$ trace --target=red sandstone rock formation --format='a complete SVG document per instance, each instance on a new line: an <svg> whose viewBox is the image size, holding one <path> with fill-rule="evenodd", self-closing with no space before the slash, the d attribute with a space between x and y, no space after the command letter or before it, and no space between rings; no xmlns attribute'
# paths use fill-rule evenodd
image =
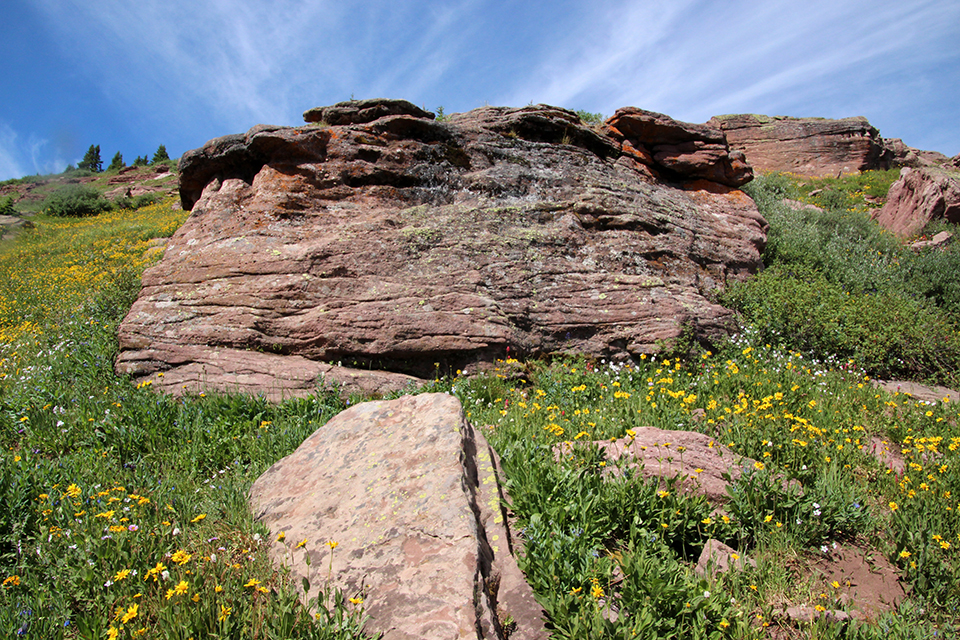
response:
<svg viewBox="0 0 960 640"><path fill-rule="evenodd" d="M265 393L274 397L309 392L328 380L352 390L383 392L409 384L410 378L482 365L507 355L528 356L568 351L625 359L671 344L686 326L698 341L714 340L733 330L732 314L712 301L712 293L729 279L748 276L758 269L767 226L751 199L735 188L751 178L750 168L727 150L721 130L707 125L690 125L636 109L622 109L599 131L581 124L575 113L554 107L482 108L438 122L408 102L379 100L343 104L308 112L308 119L333 120L297 127L257 126L246 133L215 139L181 158L180 194L192 215L170 241L163 260L144 274L142 292L121 327L117 370L142 377L165 373L156 385L169 391L215 387Z"/></svg>
<svg viewBox="0 0 960 640"><path fill-rule="evenodd" d="M892 153L886 149L878 131L863 116L836 120L817 118L770 117L761 115L740 114L714 117L707 123L722 130L731 149L742 151L753 168L762 172L779 171L819 177L875 169L890 168Z"/></svg>

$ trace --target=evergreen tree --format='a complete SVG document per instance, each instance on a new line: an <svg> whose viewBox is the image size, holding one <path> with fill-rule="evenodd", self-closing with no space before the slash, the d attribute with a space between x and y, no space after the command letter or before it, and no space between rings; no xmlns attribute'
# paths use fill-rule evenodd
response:
<svg viewBox="0 0 960 640"><path fill-rule="evenodd" d="M102 172L102 160L100 154L100 149L99 145L91 145L83 159L78 165L78 169L85 169L94 172Z"/></svg>
<svg viewBox="0 0 960 640"><path fill-rule="evenodd" d="M134 162L134 166L140 167L141 166L147 166L149 163L147 156L137 156Z"/></svg>
<svg viewBox="0 0 960 640"><path fill-rule="evenodd" d="M156 164L157 162L166 161L170 159L164 145L160 144L158 148L153 157L151 164Z"/></svg>
<svg viewBox="0 0 960 640"><path fill-rule="evenodd" d="M107 170L121 170L125 165L121 153L118 151L113 158Z"/></svg>

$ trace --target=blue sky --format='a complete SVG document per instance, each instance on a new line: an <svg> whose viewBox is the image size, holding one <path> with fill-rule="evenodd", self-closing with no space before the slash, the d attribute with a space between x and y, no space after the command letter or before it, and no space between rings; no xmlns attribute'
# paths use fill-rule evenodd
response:
<svg viewBox="0 0 960 640"><path fill-rule="evenodd" d="M191 0L4 0L0 28L0 179L58 171L80 159L91 144L99 144L105 164L119 150L128 164L164 144L173 158L220 135L245 131L257 123L298 125L304 110L352 98L400 97L432 110L442 105L449 114L489 104L516 106L539 102L611 115L618 106L638 106L690 122L703 122L716 114L735 113L827 117L866 116L884 137L901 137L908 145L956 156L960 149L960 1L812 0L695 1L513 0L382 1L328 0Z"/></svg>

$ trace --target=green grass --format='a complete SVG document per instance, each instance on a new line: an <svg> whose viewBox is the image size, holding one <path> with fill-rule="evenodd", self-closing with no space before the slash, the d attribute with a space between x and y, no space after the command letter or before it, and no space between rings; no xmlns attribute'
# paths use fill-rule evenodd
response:
<svg viewBox="0 0 960 640"><path fill-rule="evenodd" d="M334 593L317 620L299 602L290 580L272 567L262 546L267 531L253 523L245 497L253 480L345 405L330 394L276 405L255 397L211 395L173 399L113 374L117 325L138 292L140 270L158 255L149 240L172 233L186 215L167 204L75 220L37 219L37 227L0 251L0 436L4 449L0 466L0 574L0 629L10 635L27 623L31 637L123 637L338 638L359 637L359 609Z"/></svg>
<svg viewBox="0 0 960 640"><path fill-rule="evenodd" d="M645 358L630 366L572 358L550 362L505 362L487 376L436 379L424 391L452 391L501 456L522 551L519 561L546 612L554 638L761 638L783 623L776 613L784 603L840 607L835 590L804 568L838 544L873 549L898 565L912 591L898 611L867 622L838 625L820 621L788 633L817 638L914 638L956 634L960 599L960 502L960 418L954 403L925 404L876 390L858 361L828 355L821 341L831 326L810 329L811 346L802 353L786 339L771 341L760 322L714 353L692 354L686 359ZM80 219L35 218L38 225L0 248L0 545L0 630L11 636L26 625L30 636L49 638L352 638L361 636L362 608L331 592L313 616L299 601L290 577L272 567L263 544L268 532L254 522L245 498L253 480L346 405L330 393L273 405L260 397L213 394L170 398L113 373L117 326L137 293L140 273L160 252L150 240L171 234L186 215L167 204ZM733 485L727 511L717 514L704 499L679 491L674 479L662 487L628 471L615 480L601 473L609 463L590 441L628 436L637 425L702 431L742 455L761 461ZM707 579L691 570L707 539L721 539L757 564ZM902 451L908 470L897 475L859 449L875 437ZM848 293L842 284L803 262L820 291L835 288L841 309ZM858 217L834 228L886 242ZM769 294L790 275L782 264L766 285ZM574 455L555 458L553 445L570 441Z"/></svg>

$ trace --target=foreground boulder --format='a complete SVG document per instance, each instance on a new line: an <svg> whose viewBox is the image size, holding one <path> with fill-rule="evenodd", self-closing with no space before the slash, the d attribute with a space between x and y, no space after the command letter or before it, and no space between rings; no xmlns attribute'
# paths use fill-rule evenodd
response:
<svg viewBox="0 0 960 640"><path fill-rule="evenodd" d="M513 543L501 506L500 470L495 453L465 419L458 399L445 394L426 394L357 405L332 419L302 443L296 451L274 465L253 484L250 498L257 518L271 529L271 555L276 563L289 566L296 579L308 577L311 597L319 590L341 589L347 598L362 599L369 633L383 633L384 640L479 638L546 638L541 612L515 561Z"/></svg>
<svg viewBox="0 0 960 640"><path fill-rule="evenodd" d="M939 220L956 224L960 222L960 172L943 168L926 167L917 169L903 168L899 180L891 186L884 206L873 215L877 223L901 238L909 238L916 235L931 221Z"/></svg>
<svg viewBox="0 0 960 640"><path fill-rule="evenodd" d="M183 156L180 165L180 199L193 213L170 242L162 261L144 273L142 292L120 328L119 372L147 378L167 391L225 388L282 396L310 392L332 380L351 392L353 374L384 392L405 386L411 378L482 366L509 355L530 356L568 351L624 360L671 345L685 330L695 340L710 343L735 329L731 312L712 302L714 292L730 278L748 277L760 267L766 224L750 198L736 189L753 175L738 153L730 153L719 128L678 122L660 114L624 108L602 128L586 127L572 111L541 105L515 109L488 107L438 120L405 101L368 100L308 111L312 124L299 127L256 126L247 133L217 139Z"/></svg>
<svg viewBox="0 0 960 640"><path fill-rule="evenodd" d="M747 114L715 116L709 123L724 131L729 148L745 153L746 161L758 172L789 172L804 176L819 177L877 169L888 169L891 165L893 154L886 147L878 131L863 116L839 119L776 117Z"/></svg>

